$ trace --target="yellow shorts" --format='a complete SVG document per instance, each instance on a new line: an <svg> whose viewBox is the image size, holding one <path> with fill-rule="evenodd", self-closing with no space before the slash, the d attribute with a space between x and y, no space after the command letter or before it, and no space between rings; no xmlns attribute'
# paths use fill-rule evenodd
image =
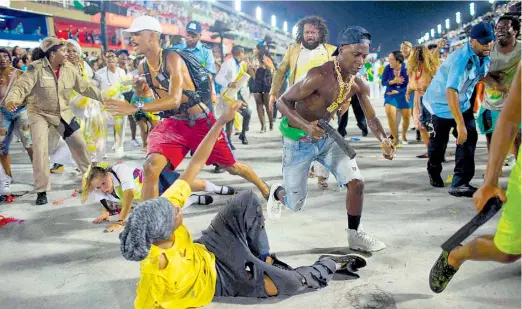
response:
<svg viewBox="0 0 522 309"><path fill-rule="evenodd" d="M507 254L516 255L521 254L521 190L522 185L521 180L521 163L522 151L519 150L519 153L516 164L511 172L508 182L507 194L507 201L503 207L502 215L498 224L496 233L494 237L494 243L499 250Z"/></svg>

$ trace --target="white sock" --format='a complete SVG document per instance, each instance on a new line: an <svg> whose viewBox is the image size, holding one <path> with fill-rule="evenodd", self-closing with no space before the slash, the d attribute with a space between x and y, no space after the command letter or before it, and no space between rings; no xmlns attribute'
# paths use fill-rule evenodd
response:
<svg viewBox="0 0 522 309"><path fill-rule="evenodd" d="M199 199L199 196L194 194L187 199L185 204L183 208L183 210L185 210L189 207L194 204L198 204L197 203Z"/></svg>
<svg viewBox="0 0 522 309"><path fill-rule="evenodd" d="M228 187L224 186L219 186L207 180L206 181L207 185L206 186L205 191L211 193L221 193L222 187L223 189L222 193L225 194L229 193L228 192Z"/></svg>

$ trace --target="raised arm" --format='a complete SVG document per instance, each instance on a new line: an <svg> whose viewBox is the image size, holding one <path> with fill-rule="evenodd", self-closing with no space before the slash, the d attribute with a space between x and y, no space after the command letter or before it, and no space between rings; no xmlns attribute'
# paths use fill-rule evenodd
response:
<svg viewBox="0 0 522 309"><path fill-rule="evenodd" d="M186 181L190 185L191 185L196 176L205 165L219 136L220 136L226 123L233 119L236 112L242 104L241 101L236 100L231 103L225 103L225 109L220 117L216 121L201 143L192 157L187 167L181 174L179 179Z"/></svg>

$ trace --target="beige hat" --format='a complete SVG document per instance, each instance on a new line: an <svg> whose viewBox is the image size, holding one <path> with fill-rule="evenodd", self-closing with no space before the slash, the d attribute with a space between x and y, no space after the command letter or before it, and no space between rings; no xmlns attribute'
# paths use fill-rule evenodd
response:
<svg viewBox="0 0 522 309"><path fill-rule="evenodd" d="M46 52L53 47L59 45L65 45L66 43L66 41L56 37L47 37L43 39L40 45L40 47L44 53Z"/></svg>

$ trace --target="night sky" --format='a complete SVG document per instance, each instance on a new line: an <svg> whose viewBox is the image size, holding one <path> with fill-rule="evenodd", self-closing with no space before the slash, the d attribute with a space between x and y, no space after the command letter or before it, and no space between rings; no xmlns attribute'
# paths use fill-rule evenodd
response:
<svg viewBox="0 0 522 309"><path fill-rule="evenodd" d="M255 17L255 7L260 6L263 12L263 22L270 23L271 14L276 15L278 27L282 29L283 21L288 21L290 31L295 23L301 18L308 15L319 15L327 21L329 32L329 43L336 44L337 34L344 26L358 25L367 29L372 34L372 48L377 48L379 44L383 45L379 57L387 55L390 51L399 49L400 43L405 40L411 41L415 46L418 39L433 28L436 30L438 24L442 24L443 30L446 17L450 19L451 29L456 26L455 15L457 11L461 12L462 23L470 22L472 18L469 13L469 1L242 1L242 11ZM488 11L490 4L486 1L475 1L476 17ZM233 7L233 3L225 3Z"/></svg>

